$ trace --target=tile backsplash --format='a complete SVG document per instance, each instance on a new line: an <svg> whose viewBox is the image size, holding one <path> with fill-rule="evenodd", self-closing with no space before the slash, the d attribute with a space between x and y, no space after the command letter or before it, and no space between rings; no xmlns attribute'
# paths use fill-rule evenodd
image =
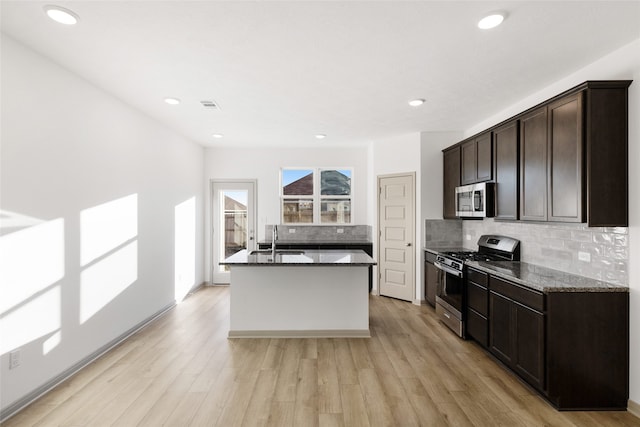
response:
<svg viewBox="0 0 640 427"><path fill-rule="evenodd" d="M424 242L426 247L434 248L441 247L450 247L448 248L462 247L462 220L425 220L425 228L424 232L425 240Z"/></svg>
<svg viewBox="0 0 640 427"><path fill-rule="evenodd" d="M330 226L289 225L278 225L278 240L283 242L290 241L309 241L307 242L322 241L351 242L372 242L372 227L368 225L352 225ZM272 234L273 225L268 223L265 227L265 240L270 242Z"/></svg>
<svg viewBox="0 0 640 427"><path fill-rule="evenodd" d="M629 255L628 242L629 236L627 227L589 227L585 224L511 222L495 221L491 218L474 221L462 221L462 247L476 250L478 238L485 234L500 234L521 240L521 261L621 285L628 286L628 271Z"/></svg>

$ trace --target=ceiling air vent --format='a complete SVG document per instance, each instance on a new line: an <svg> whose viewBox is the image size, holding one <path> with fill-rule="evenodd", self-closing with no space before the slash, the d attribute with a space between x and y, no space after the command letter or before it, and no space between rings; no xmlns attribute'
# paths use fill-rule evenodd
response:
<svg viewBox="0 0 640 427"><path fill-rule="evenodd" d="M210 100L202 100L204 101L200 101L203 106L208 109L219 110L220 110L220 108L218 104L214 101Z"/></svg>

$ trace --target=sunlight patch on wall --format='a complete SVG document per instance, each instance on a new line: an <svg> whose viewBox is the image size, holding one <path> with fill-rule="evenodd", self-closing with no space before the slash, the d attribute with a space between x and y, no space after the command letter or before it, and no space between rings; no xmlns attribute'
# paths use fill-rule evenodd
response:
<svg viewBox="0 0 640 427"><path fill-rule="evenodd" d="M60 286L56 286L42 293L26 302L22 303L13 310L2 316L0 323L0 334L3 338L0 341L0 354L4 354L17 348L29 343L54 331L59 329L61 325L61 291Z"/></svg>
<svg viewBox="0 0 640 427"><path fill-rule="evenodd" d="M81 233L81 265L84 266L137 236L138 206L137 193L81 211L80 215Z"/></svg>
<svg viewBox="0 0 640 427"><path fill-rule="evenodd" d="M0 318L1 354L39 338L60 328L61 323L60 292L59 286L51 287L65 276L65 267L64 220L60 218L4 235L0 239Z"/></svg>
<svg viewBox="0 0 640 427"><path fill-rule="evenodd" d="M46 355L61 343L62 337L61 331L56 331L56 332L43 342L43 355Z"/></svg>
<svg viewBox="0 0 640 427"><path fill-rule="evenodd" d="M133 241L92 265L81 271L80 308L80 323L83 324L118 296L123 291L137 280L137 266L138 250L137 241Z"/></svg>
<svg viewBox="0 0 640 427"><path fill-rule="evenodd" d="M196 212L195 197L193 197L175 207L175 263L174 282L175 298L176 302L181 302L194 284L195 280L195 250L196 228Z"/></svg>
<svg viewBox="0 0 640 427"><path fill-rule="evenodd" d="M1 291L0 306L0 313L3 313L63 278L64 274L64 220L60 218L2 236L0 240L0 258L2 265L0 272L0 287Z"/></svg>
<svg viewBox="0 0 640 427"><path fill-rule="evenodd" d="M93 207L84 210L80 213L81 249L81 265L83 269L80 276L80 304L79 317L80 325L84 323L106 306L128 287L136 281L138 276L138 247L137 243L138 223L138 194L133 194Z"/></svg>

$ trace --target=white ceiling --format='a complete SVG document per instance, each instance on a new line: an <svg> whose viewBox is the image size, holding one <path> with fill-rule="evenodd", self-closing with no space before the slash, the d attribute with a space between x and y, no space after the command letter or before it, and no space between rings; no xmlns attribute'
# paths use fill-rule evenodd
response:
<svg viewBox="0 0 640 427"><path fill-rule="evenodd" d="M411 1L291 1L287 2L193 1L1 1L1 29L7 34L203 146L346 146L411 132L464 130L613 50L640 37L640 1ZM45 4L56 4L71 9L81 17L78 25L69 28L49 20L42 9ZM503 25L493 30L479 30L475 24L486 11L505 10L509 15ZM199 102L214 99L221 107L221 111L206 110ZM423 97L428 101L420 108L408 107L407 100ZM169 106L162 101L169 96L182 99L180 106ZM328 134L324 141L314 140L317 133ZM212 138L213 132L226 135L221 139Z"/></svg>

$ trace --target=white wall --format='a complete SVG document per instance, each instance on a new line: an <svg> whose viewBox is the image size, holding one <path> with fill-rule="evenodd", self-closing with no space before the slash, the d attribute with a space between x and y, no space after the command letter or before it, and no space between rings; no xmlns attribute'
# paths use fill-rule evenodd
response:
<svg viewBox="0 0 640 427"><path fill-rule="evenodd" d="M279 174L282 167L353 167L353 187L352 212L354 225L371 225L371 216L368 210L369 202L368 179L369 178L367 147L338 148L334 147L309 147L300 149L282 148L210 148L205 150L204 160L205 192L205 279L210 282L211 258L210 225L211 212L210 187L211 180L242 180L253 179L257 180L257 205L259 209L257 213L257 240L265 240L264 232L266 224L280 224Z"/></svg>
<svg viewBox="0 0 640 427"><path fill-rule="evenodd" d="M0 371L1 408L5 409L152 315L173 304L176 283L190 287L202 282L202 201L203 149L31 50L3 35L2 40L2 114L1 203L2 215L0 303L1 350ZM20 347L21 366L9 371L8 352ZM184 232L176 237L175 229Z"/></svg>
<svg viewBox="0 0 640 427"><path fill-rule="evenodd" d="M377 140L371 144L370 158L372 162L371 186L372 202L371 210L374 215L374 258L378 259L378 247L377 199L377 177L383 175L414 172L416 177L415 200L416 211L415 216L416 220L415 229L415 269L416 291L414 298L414 303L420 303L424 298L424 282L422 274L422 252L419 245L422 241L421 211L422 201L421 143L420 133L412 133L384 139ZM378 277L377 268L374 268L374 292L378 293Z"/></svg>
<svg viewBox="0 0 640 427"><path fill-rule="evenodd" d="M629 230L629 276L630 298L630 399L640 404L640 167L640 124L638 120L640 116L640 38L574 73L535 93L518 103L483 121L465 132L465 136L471 136L545 100L587 80L634 80L629 89L629 198L630 204L629 213L630 219Z"/></svg>
<svg viewBox="0 0 640 427"><path fill-rule="evenodd" d="M442 219L443 213L443 156L441 150L450 146L458 142L463 139L463 132L422 132L420 136L421 138L421 158L422 180L422 204L421 211L422 213L421 224L424 229L424 219ZM424 233L421 234L422 240L424 244Z"/></svg>

